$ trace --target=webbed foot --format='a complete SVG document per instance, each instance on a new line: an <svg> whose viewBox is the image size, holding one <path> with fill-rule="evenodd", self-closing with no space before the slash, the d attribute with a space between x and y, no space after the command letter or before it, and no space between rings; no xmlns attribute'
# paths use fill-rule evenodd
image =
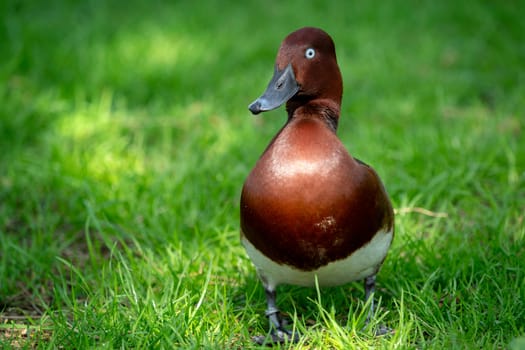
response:
<svg viewBox="0 0 525 350"><path fill-rule="evenodd" d="M264 336L264 335L255 336L251 339L259 345L273 346L274 345L288 343L296 343L299 341L300 337L299 333L287 330L281 329L277 330L273 329L268 335Z"/></svg>
<svg viewBox="0 0 525 350"><path fill-rule="evenodd" d="M390 328L385 325L378 325L378 326L374 331L374 335L377 337L386 335L395 333L394 332L394 330Z"/></svg>

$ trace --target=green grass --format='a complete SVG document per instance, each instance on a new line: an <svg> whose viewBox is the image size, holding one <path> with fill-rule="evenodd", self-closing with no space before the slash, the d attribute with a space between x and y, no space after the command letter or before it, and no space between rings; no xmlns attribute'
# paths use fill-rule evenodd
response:
<svg viewBox="0 0 525 350"><path fill-rule="evenodd" d="M525 32L524 2L438 1L356 2L237 2L209 0L205 2L75 1L26 2L9 0L0 4L0 348L251 348L250 336L266 332L264 293L238 240L238 201L242 183L261 152L285 120L284 109L252 118L246 105L262 92L271 76L276 49L286 34L304 25L322 26L335 40L345 85L339 135L352 154L374 166L384 181L397 211L395 241L378 279L379 309L373 324L386 323L396 333L378 339L362 329L366 314L361 283L320 290L284 286L279 288L278 303L305 336L297 349L335 348L524 348L525 326Z"/></svg>

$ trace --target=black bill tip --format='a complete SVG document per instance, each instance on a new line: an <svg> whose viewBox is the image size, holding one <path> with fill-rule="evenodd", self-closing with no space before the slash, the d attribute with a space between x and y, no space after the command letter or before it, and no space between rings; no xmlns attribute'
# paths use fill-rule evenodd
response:
<svg viewBox="0 0 525 350"><path fill-rule="evenodd" d="M250 104L248 108L252 114L256 115L262 112L261 105L260 101L258 100L257 100Z"/></svg>

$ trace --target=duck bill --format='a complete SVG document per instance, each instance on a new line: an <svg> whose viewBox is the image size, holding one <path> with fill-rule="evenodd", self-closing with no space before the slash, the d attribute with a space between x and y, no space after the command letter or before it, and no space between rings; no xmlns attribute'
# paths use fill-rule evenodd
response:
<svg viewBox="0 0 525 350"><path fill-rule="evenodd" d="M279 71L276 64L273 76L265 91L262 96L261 96L249 105L249 110L255 115L263 112L272 110L277 108L286 102L298 92L300 87L295 78L294 72L291 63L284 69Z"/></svg>

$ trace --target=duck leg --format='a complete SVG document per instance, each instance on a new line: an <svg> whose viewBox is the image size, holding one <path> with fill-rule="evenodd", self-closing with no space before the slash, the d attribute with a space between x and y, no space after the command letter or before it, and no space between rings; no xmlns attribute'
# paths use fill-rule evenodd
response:
<svg viewBox="0 0 525 350"><path fill-rule="evenodd" d="M373 296L375 289L376 276L375 274L368 277L364 279L365 297L365 303L371 298L370 303L370 307L368 315L365 322L365 328L369 323L374 314L374 300ZM378 336L384 335L391 332L391 329L390 329L384 325L380 325L378 329L375 331L375 335Z"/></svg>
<svg viewBox="0 0 525 350"><path fill-rule="evenodd" d="M374 303L373 294L375 291L375 286L376 278L375 274L365 278L364 282L365 296L365 302L367 302L371 297L370 307L368 315L366 319L366 325L368 325L374 313Z"/></svg>
<svg viewBox="0 0 525 350"><path fill-rule="evenodd" d="M299 337L297 334L284 328L283 322L279 314L280 312L276 304L276 291L265 286L265 290L267 302L267 306L266 315L269 319L270 333L270 339L266 336L257 336L253 337L254 342L260 345L264 345L281 344L286 342L290 342L294 343L298 341Z"/></svg>

